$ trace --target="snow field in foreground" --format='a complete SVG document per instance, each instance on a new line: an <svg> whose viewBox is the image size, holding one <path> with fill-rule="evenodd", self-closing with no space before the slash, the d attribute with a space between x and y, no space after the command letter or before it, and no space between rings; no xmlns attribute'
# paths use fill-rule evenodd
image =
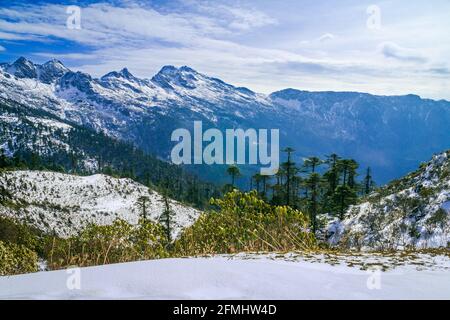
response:
<svg viewBox="0 0 450 320"><path fill-rule="evenodd" d="M0 299L193 299L450 299L450 260L442 256L441 268L423 268L418 270L417 265L407 265L396 267L385 272L361 269L342 264L334 265L322 262L292 261L262 257L255 259L248 259L236 257L218 256L210 258L165 259L118 264L77 269L46 272L6 277L0 277Z"/></svg>

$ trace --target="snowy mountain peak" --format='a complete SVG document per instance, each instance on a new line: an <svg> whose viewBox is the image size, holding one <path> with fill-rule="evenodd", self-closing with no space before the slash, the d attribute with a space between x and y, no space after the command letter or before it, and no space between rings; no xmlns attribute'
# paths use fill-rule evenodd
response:
<svg viewBox="0 0 450 320"><path fill-rule="evenodd" d="M160 71L154 76L155 79L155 77L159 78L160 77L171 78L175 79L181 77L197 76L204 77L208 77L205 75L201 74L192 68L187 66L182 66L178 68L172 65L167 65L162 67Z"/></svg>
<svg viewBox="0 0 450 320"><path fill-rule="evenodd" d="M126 68L124 68L119 71L113 71L108 73L101 77L101 80L106 80L114 78L124 78L129 80L138 79L132 75L130 71Z"/></svg>
<svg viewBox="0 0 450 320"><path fill-rule="evenodd" d="M201 75L191 68L185 66L178 68L170 65L168 66L164 66L152 79L152 81L158 84L165 89L174 90L175 87L180 87L190 89L195 89L200 78L206 78L206 76Z"/></svg>
<svg viewBox="0 0 450 320"><path fill-rule="evenodd" d="M23 57L21 57L11 64L6 63L2 64L2 69L8 73L17 77L18 78L37 79L44 83L48 84L53 82L61 77L70 70L63 65L59 60L53 59L41 65L35 64L31 61Z"/></svg>
<svg viewBox="0 0 450 320"><path fill-rule="evenodd" d="M181 72L184 72L196 74L198 73L197 71L187 66L183 66L179 68L180 73Z"/></svg>
<svg viewBox="0 0 450 320"><path fill-rule="evenodd" d="M51 83L56 80L60 78L66 73L70 71L68 68L63 65L63 63L58 60L54 59L53 59L49 61L40 66L38 66L38 70L39 80L40 80L45 83Z"/></svg>
<svg viewBox="0 0 450 320"><path fill-rule="evenodd" d="M78 72L69 71L62 76L58 81L59 89L64 90L70 89L72 87L77 89L81 92L92 94L94 93L92 81L93 81L92 77L88 74L77 71Z"/></svg>
<svg viewBox="0 0 450 320"><path fill-rule="evenodd" d="M152 82L166 90L173 91L198 98L206 98L210 100L222 101L227 98L228 102L237 101L242 101L242 99L249 99L251 100L246 102L255 102L255 98L260 103L265 103L262 95L258 95L246 88L240 87L236 87L221 80L198 72L188 66L184 66L177 68L171 65L165 66L152 78Z"/></svg>
<svg viewBox="0 0 450 320"><path fill-rule="evenodd" d="M50 68L54 68L54 69L67 71L70 70L66 67L64 65L61 61L58 60L53 58L42 65L43 67Z"/></svg>
<svg viewBox="0 0 450 320"><path fill-rule="evenodd" d="M190 67L185 65L178 68L172 65L166 65L161 68L157 75L159 74L167 76L175 76L180 74L184 74L185 75L189 73L190 74L199 74L197 71Z"/></svg>
<svg viewBox="0 0 450 320"><path fill-rule="evenodd" d="M253 91L245 87L238 87L235 89L242 93L248 95L255 95L257 94Z"/></svg>
<svg viewBox="0 0 450 320"><path fill-rule="evenodd" d="M124 69L120 70L119 74L126 78L130 78L134 77L131 73L127 68L122 68Z"/></svg>
<svg viewBox="0 0 450 320"><path fill-rule="evenodd" d="M33 62L32 62L24 57L22 56L18 58L12 65L17 66L22 66L30 68L33 68L34 66Z"/></svg>
<svg viewBox="0 0 450 320"><path fill-rule="evenodd" d="M167 75L171 75L175 74L178 70L179 69L172 65L165 65L167 66L163 66L159 72L158 72L156 76L160 75L158 74Z"/></svg>
<svg viewBox="0 0 450 320"><path fill-rule="evenodd" d="M37 77L37 73L35 65L29 60L23 57L20 57L13 63L6 68L6 71L11 74L14 75L19 78L35 78Z"/></svg>

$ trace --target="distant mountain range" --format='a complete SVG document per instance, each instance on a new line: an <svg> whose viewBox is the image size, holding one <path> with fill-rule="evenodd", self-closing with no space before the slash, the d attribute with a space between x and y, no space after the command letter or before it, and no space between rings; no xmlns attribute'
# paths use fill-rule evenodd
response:
<svg viewBox="0 0 450 320"><path fill-rule="evenodd" d="M153 78L143 79L134 76L126 69L111 72L99 78L94 78L85 73L72 71L55 59L40 65L21 57L13 63L0 64L0 97L8 101L14 101L35 109L44 111L65 120L96 130L112 137L128 141L145 151L167 160L174 143L169 138L175 128L193 129L193 120L203 120L204 127L231 128L280 128L280 145L296 148L296 162L300 162L300 157L317 156L333 153L346 157L353 157L364 167L371 165L376 182L383 183L401 176L412 170L435 153L450 148L450 101L423 99L416 95L394 96L382 96L353 92L311 92L292 89L283 90L267 95L256 93L246 88L236 87L220 80L200 73L188 67L164 66Z"/></svg>

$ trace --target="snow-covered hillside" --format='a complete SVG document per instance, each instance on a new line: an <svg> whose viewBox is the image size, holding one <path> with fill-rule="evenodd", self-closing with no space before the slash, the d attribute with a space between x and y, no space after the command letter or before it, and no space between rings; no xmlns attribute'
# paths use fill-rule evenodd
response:
<svg viewBox="0 0 450 320"><path fill-rule="evenodd" d="M334 245L340 245L351 248L374 249L404 249L408 247L418 248L437 247L448 247L450 243L450 150L432 157L431 161L422 165L420 169L402 178L391 183L368 196L363 203L350 207L347 213L348 218L341 222L337 221L331 223L328 231L331 235L330 242Z"/></svg>
<svg viewBox="0 0 450 320"><path fill-rule="evenodd" d="M450 260L443 256L430 257L428 256L416 257L413 264L402 265L384 272L375 269L363 270L344 262L334 265L324 262L314 262L271 255L250 258L246 256L179 259L168 259L136 262L84 268L68 271L64 270L5 277L0 277L0 299L450 299ZM420 262L432 260L432 266L423 266Z"/></svg>
<svg viewBox="0 0 450 320"><path fill-rule="evenodd" d="M3 104L0 108L0 148L6 156L11 157L18 151L28 151L37 153L41 155L49 155L61 152L74 152L72 147L69 143L68 132L74 128L70 124L54 119L35 114L35 115L20 114L12 110L7 110ZM0 98L0 104L6 102ZM92 160L85 156L86 161Z"/></svg>
<svg viewBox="0 0 450 320"><path fill-rule="evenodd" d="M164 210L164 206L161 195L130 179L119 179L100 174L89 176L78 176L53 172L37 171L7 171L0 174L0 188L6 189L11 198L6 201L4 205L0 205L0 214L17 218L46 231L55 231L58 235L65 236L72 235L88 223L105 224L112 223L117 217L134 224L142 214L142 207L137 200L141 197L148 197L146 212L148 218L156 220ZM182 228L191 225L199 215L199 211L174 201L170 201L171 208L175 214L175 227L173 236L177 235Z"/></svg>

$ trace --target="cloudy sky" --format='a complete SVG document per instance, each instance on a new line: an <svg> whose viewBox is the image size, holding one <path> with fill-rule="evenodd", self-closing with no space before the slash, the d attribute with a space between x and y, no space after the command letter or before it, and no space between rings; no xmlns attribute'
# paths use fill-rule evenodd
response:
<svg viewBox="0 0 450 320"><path fill-rule="evenodd" d="M253 0L201 1L187 0L153 1L124 0L118 1L18 1L0 0L0 61L11 61L22 55L36 62L43 62L51 58L57 58L73 69L88 72L96 77L127 66L136 76L151 77L164 65L189 66L199 71L239 86L245 86L255 91L266 93L289 87L307 90L361 91L387 95L413 93L430 98L450 100L450 0L368 1L355 0L327 1L305 0ZM78 20L77 9L74 5L81 9Z"/></svg>

